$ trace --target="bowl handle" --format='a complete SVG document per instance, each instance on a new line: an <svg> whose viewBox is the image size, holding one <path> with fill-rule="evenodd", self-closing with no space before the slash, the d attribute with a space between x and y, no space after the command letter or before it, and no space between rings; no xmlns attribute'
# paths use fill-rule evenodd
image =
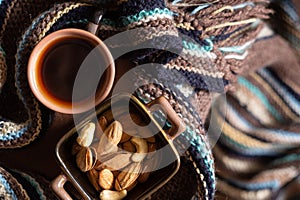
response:
<svg viewBox="0 0 300 200"><path fill-rule="evenodd" d="M146 105L149 109L152 112L161 109L164 111L168 119L172 125L172 126L167 132L167 133L171 140L172 139L176 138L179 135L186 130L186 126L184 123L174 110L168 101L165 97L162 96L158 98L146 104Z"/></svg>
<svg viewBox="0 0 300 200"><path fill-rule="evenodd" d="M64 186L65 182L66 184L67 178L65 175L61 174L62 175L59 175L52 181L51 186L53 190L60 199L65 200L72 200L72 199L69 194L68 194L64 188Z"/></svg>

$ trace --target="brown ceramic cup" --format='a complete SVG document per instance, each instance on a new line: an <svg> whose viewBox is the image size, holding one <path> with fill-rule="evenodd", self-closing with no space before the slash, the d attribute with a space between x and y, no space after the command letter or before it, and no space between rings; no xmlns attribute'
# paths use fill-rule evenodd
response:
<svg viewBox="0 0 300 200"><path fill-rule="evenodd" d="M112 87L115 75L115 71L114 60L108 48L95 34L96 25L89 26L89 31L77 29L63 29L52 33L47 36L38 43L32 52L28 64L28 79L30 87L33 93L39 101L49 108L55 111L68 114L74 114L84 112L93 108L105 99L108 95ZM74 87L75 81L78 81L78 72L84 73L84 80L81 77L82 85L77 86L77 91L74 96ZM100 79L96 86L89 87L91 79ZM93 65L80 72L83 62L87 65ZM94 70L101 71L102 77L95 77ZM86 59L92 54L96 60L87 62Z"/></svg>

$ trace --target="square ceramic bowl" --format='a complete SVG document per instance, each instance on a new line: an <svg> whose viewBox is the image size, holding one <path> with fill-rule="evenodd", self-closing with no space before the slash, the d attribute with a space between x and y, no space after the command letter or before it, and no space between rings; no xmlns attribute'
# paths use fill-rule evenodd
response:
<svg viewBox="0 0 300 200"><path fill-rule="evenodd" d="M96 110L96 114L92 114L84 119L75 127L74 127L61 138L56 147L56 156L63 173L54 180L52 184L52 187L55 193L62 199L72 199L63 186L66 181L69 181L76 189L84 199L99 199L99 193L92 185L88 179L86 174L81 171L77 166L74 158L71 154L72 145L78 135L77 130L79 130L86 124L90 122L96 122L100 116L105 116L109 118L113 116L114 120L122 120L122 114L127 113L136 113L144 124L151 124L147 127L150 131L155 133L156 145L160 147L155 153L154 159L158 159L156 163L155 171L151 172L149 179L146 182L137 184L132 190L128 191L127 196L123 199L145 199L164 185L175 175L179 168L180 164L180 158L172 142L173 139L181 132L185 129L185 127L166 99L162 97L146 105L143 104L136 98L127 94L120 94L122 95L115 96L101 104ZM165 131L162 124L157 122L151 113L149 107L153 108L158 106L152 106L156 104L157 105L164 110L165 116L172 125L170 129ZM112 109L117 110L117 114L112 114Z"/></svg>

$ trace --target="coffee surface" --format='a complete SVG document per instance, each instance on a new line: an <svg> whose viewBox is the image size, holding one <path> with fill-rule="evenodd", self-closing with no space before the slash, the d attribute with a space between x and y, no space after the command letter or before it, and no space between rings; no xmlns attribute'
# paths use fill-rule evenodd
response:
<svg viewBox="0 0 300 200"><path fill-rule="evenodd" d="M59 99L66 101L72 101L72 93L75 80L79 69L81 65L90 52L94 49L95 45L94 45L87 41L79 38L67 38L52 47L46 53L45 58L42 64L42 71L43 81L46 88L49 92ZM88 89L85 89L80 92L80 95L77 95L75 100L78 101L82 100L91 96L93 91Z"/></svg>

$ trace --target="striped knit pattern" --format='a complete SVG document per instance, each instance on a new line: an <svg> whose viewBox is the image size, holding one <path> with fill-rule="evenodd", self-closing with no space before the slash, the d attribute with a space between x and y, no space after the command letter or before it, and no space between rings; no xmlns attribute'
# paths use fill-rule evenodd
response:
<svg viewBox="0 0 300 200"><path fill-rule="evenodd" d="M218 190L235 199L272 199L280 189L299 175L299 154L298 148L300 144L299 125L300 116L299 114L300 96L297 94L287 85L269 68L264 68L246 77L240 77L234 93L229 93L225 102L224 99L218 99L213 107L212 120L215 120L223 132L218 144L213 148L216 161L218 181Z"/></svg>
<svg viewBox="0 0 300 200"><path fill-rule="evenodd" d="M299 147L300 143L299 125L300 117L300 97L298 79L300 66L298 54L299 42L295 42L295 38L299 39L299 19L292 1L275 1L271 3L275 13L272 19L274 30L283 36L287 41L285 41L278 36L273 34L270 30L264 29L268 34L258 39L257 43L263 43L266 48L255 53L260 54L264 51L268 51L268 46L282 50L275 52L282 54L276 58L273 49L261 57L266 59L260 61L262 69L238 78L235 91L228 94L226 100L218 99L213 106L211 112L212 119L218 125L212 129L212 133L222 129L221 138L213 150L215 159L218 195L219 199L227 198L232 199L299 199L299 183L297 179L300 173ZM295 52L285 43L288 41L295 48ZM275 59L268 59L267 54Z"/></svg>
<svg viewBox="0 0 300 200"><path fill-rule="evenodd" d="M20 199L29 200L30 198L27 193L24 189L22 185L18 182L16 178L12 176L13 175L4 169L5 168L0 167L0 199L11 200L16 200Z"/></svg>

